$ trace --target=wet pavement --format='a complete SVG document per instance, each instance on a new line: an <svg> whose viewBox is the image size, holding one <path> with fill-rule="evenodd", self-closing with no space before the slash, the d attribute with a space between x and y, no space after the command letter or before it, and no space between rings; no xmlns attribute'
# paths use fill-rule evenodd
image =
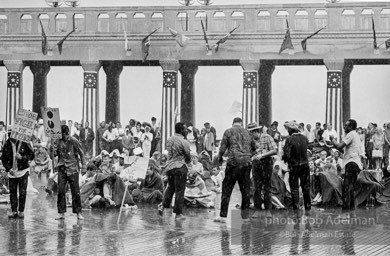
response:
<svg viewBox="0 0 390 256"><path fill-rule="evenodd" d="M238 255L242 254L257 255L261 254L284 255L292 254L301 255L338 255L342 254L371 255L390 255L390 205L385 205L375 208L358 208L355 219L339 219L340 209L313 208L309 216L300 211L297 216L288 211L273 211L273 219L252 219L250 223L242 223L239 210L235 209L235 205L240 202L239 192L235 191L232 199L229 216L226 224L213 223L215 213L213 209L185 209L187 219L175 222L173 214L169 213L163 218L158 216L156 207L145 205L138 205L138 210L123 211L118 225L119 209L105 210L83 210L85 220L79 222L68 207L65 221L56 221L56 200L47 200L44 195L28 195L24 220L7 219L8 204L0 204L0 255L22 254L35 255L154 255L180 254L191 255L216 255L227 254Z"/></svg>

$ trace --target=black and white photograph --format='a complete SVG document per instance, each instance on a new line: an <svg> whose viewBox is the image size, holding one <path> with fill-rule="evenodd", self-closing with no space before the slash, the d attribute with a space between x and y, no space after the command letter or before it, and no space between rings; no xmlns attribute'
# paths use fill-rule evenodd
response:
<svg viewBox="0 0 390 256"><path fill-rule="evenodd" d="M0 0L0 255L390 255L390 0Z"/></svg>

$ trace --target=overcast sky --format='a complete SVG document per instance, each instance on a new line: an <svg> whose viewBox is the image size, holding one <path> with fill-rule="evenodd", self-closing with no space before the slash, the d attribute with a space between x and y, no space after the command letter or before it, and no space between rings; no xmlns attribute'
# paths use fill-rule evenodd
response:
<svg viewBox="0 0 390 256"><path fill-rule="evenodd" d="M326 66L277 66L272 76L273 119L282 122L293 119L306 123L325 122L326 80ZM224 130L230 126L234 116L228 113L233 101L242 101L242 68L238 66L223 67L201 66L197 72L195 81L196 113L196 124L199 128L204 122L209 121L216 127L219 139ZM351 91L352 117L357 120L359 126L367 126L368 122L373 121L381 126L385 122L390 122L389 108L390 104L390 65L386 66L355 66L351 75ZM135 118L142 121L150 120L152 116L161 117L162 69L158 67L125 67L121 75L120 82L121 119L122 123L127 123L130 118ZM81 67L52 67L48 75L48 106L60 108L61 119L81 120L83 72ZM83 0L83 5L94 3L99 6L101 3L123 5L131 3L157 3L156 5L177 4L174 0L155 1L139 0L114 1L104 0ZM24 72L24 106L27 110L32 108L32 75L28 66ZM0 67L0 120L5 120L6 84L6 67ZM0 7L11 7L30 6L45 6L44 0L0 0ZM100 112L100 119L104 121L105 105L105 73L101 69L100 74L101 93L100 98L101 105ZM251 1L215 0L214 3L271 2L276 1Z"/></svg>

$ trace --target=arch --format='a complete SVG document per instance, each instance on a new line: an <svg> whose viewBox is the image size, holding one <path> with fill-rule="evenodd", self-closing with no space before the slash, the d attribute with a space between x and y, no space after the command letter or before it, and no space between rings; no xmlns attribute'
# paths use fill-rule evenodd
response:
<svg viewBox="0 0 390 256"><path fill-rule="evenodd" d="M206 12L202 11L198 11L197 13L196 11L195 17L198 18L202 18L206 17Z"/></svg>
<svg viewBox="0 0 390 256"><path fill-rule="evenodd" d="M305 10L299 10L294 14L297 16L308 16L308 12Z"/></svg>
<svg viewBox="0 0 390 256"><path fill-rule="evenodd" d="M240 11L233 11L231 15L231 17L239 18L243 18L244 17L244 13Z"/></svg>
<svg viewBox="0 0 390 256"><path fill-rule="evenodd" d="M134 12L133 18L136 19L145 19L146 17L144 13L142 12L136 12L135 14Z"/></svg>
<svg viewBox="0 0 390 256"><path fill-rule="evenodd" d="M215 18L224 18L226 16L224 12L222 11L216 11L216 13L215 11L213 15L214 17Z"/></svg>
<svg viewBox="0 0 390 256"><path fill-rule="evenodd" d="M160 12L154 12L151 17L153 18L151 19L162 19L163 18L163 14Z"/></svg>
<svg viewBox="0 0 390 256"><path fill-rule="evenodd" d="M322 9L317 9L319 10L316 10L314 15L317 16L327 16L328 14L326 10Z"/></svg>
<svg viewBox="0 0 390 256"><path fill-rule="evenodd" d="M50 18L48 14L44 13L40 14L39 14L38 18L41 20L49 20Z"/></svg>
<svg viewBox="0 0 390 256"><path fill-rule="evenodd" d="M270 17L270 15L269 11L263 10L261 10L259 11L257 16L260 17Z"/></svg>
<svg viewBox="0 0 390 256"><path fill-rule="evenodd" d="M105 13L99 13L98 16L98 32L104 33L108 33L110 31L109 14Z"/></svg>
<svg viewBox="0 0 390 256"><path fill-rule="evenodd" d="M126 20L127 16L126 13L117 13L115 16L116 19L120 19L125 18Z"/></svg>

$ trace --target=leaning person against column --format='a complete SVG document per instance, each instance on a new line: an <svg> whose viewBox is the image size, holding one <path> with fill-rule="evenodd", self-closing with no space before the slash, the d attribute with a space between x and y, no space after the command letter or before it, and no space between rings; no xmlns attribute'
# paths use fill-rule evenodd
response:
<svg viewBox="0 0 390 256"><path fill-rule="evenodd" d="M242 118L236 117L233 121L233 126L225 131L222 139L218 157L219 165L222 165L223 161L223 156L227 150L228 157L227 164L225 171L225 177L222 184L222 191L220 215L221 216L214 219L215 222L226 222L226 218L228 213L228 209L231 195L236 182L238 181L242 197L241 216L244 221L249 221L250 190L250 174L252 166L251 159L251 153L254 148L250 133L242 127Z"/></svg>
<svg viewBox="0 0 390 256"><path fill-rule="evenodd" d="M331 140L334 146L340 151L344 148L344 157L343 159L345 171L345 175L344 180L342 185L343 211L353 211L356 205L355 204L354 187L357 180L358 175L362 169L361 156L360 142L360 138L356 131L357 127L357 121L351 119L346 122L344 126L344 130L346 135L343 139L341 143L337 143L335 138L331 137Z"/></svg>
<svg viewBox="0 0 390 256"><path fill-rule="evenodd" d="M10 138L10 130L8 134L9 139L5 142L2 153L1 160L4 167L8 173L9 181L10 200L11 206L11 213L7 216L10 218L24 218L24 213L26 198L28 181L29 171L29 162L34 159L34 153L32 148L29 143L23 142ZM19 198L18 195L18 189L19 191Z"/></svg>
<svg viewBox="0 0 390 256"><path fill-rule="evenodd" d="M165 173L168 180L168 184L164 192L163 197L163 202L159 206L159 214L162 216L164 212L164 208L169 208L171 204L173 195L175 194L175 200L173 212L176 214L175 219L178 220L185 218L182 212L184 204L184 195L186 184L188 169L186 164L189 164L191 161L190 148L189 142L185 138L187 134L187 126L183 123L180 122L175 124L175 135L169 138L166 143L166 149L168 152L168 158L167 163L165 167Z"/></svg>
<svg viewBox="0 0 390 256"><path fill-rule="evenodd" d="M291 121L284 124L290 136L286 139L284 149L283 147L284 154L282 158L288 164L290 171L289 178L289 182L291 190L292 200L292 205L294 210L299 210L299 183L302 189L304 202L305 211L309 211L311 209L310 186L310 171L308 158L307 153L308 139L304 135L300 133L299 125L295 121Z"/></svg>
<svg viewBox="0 0 390 256"><path fill-rule="evenodd" d="M81 204L79 184L79 161L81 161L82 169L86 169L84 154L81 145L77 139L69 135L69 127L65 125L62 125L61 128L62 137L59 141L57 148L56 154L58 157L58 196L57 203L58 211L59 215L58 220L65 219L66 205L66 200L65 195L67 182L69 185L71 190L72 198L72 207L73 213L77 214L77 218L80 220L84 219L81 213Z"/></svg>
<svg viewBox="0 0 390 256"><path fill-rule="evenodd" d="M252 173L254 182L254 186L255 190L253 198L256 211L252 218L260 218L260 213L262 201L261 196L261 191L264 184L264 204L266 212L266 218L273 218L270 211L272 208L271 181L272 174L273 170L273 161L272 156L277 154L278 147L273 137L268 134L263 132L263 125L258 126L256 123L248 124L248 130L252 133L254 142L256 149L255 154L252 158L253 162Z"/></svg>

